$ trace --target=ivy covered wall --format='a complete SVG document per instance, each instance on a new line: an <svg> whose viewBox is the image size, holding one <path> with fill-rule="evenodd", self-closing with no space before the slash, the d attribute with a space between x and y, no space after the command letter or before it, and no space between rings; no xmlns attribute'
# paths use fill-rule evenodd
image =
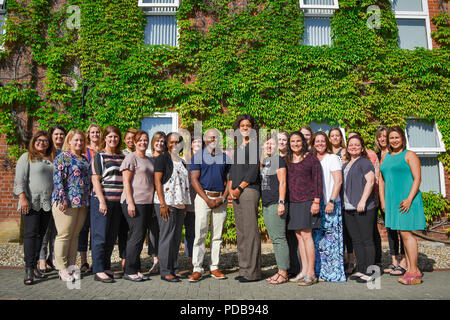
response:
<svg viewBox="0 0 450 320"><path fill-rule="evenodd" d="M192 128L195 120L203 120L203 127L229 128L238 114L252 113L262 127L292 130L312 121L327 121L333 124L360 130L370 146L379 124L406 126L406 117L418 117L437 121L446 146L450 146L449 73L449 35L448 14L440 14L435 22L438 29L433 36L440 49L400 50L397 43L398 30L389 0L340 0L331 22L333 42L332 46L312 47L301 44L304 27L304 17L297 0L183 0L177 14L180 38L178 47L149 46L144 43L145 16L134 0L75 0L61 1L39 0L8 0L8 24L4 39L6 50L0 54L0 66L11 65L20 53L27 52L28 77L3 81L0 90L0 134L6 135L11 155L17 157L31 132L20 126L19 110L28 115L28 121L37 121L43 129L59 122L69 128L86 128L91 121L101 125L114 124L125 130L130 127L139 127L142 116L169 109L179 112L183 127ZM370 29L365 25L368 18L367 7L376 4L381 8L381 29ZM69 29L67 23L74 15L66 7L77 5L81 14L80 28ZM450 156L448 152L440 157L448 172L450 167ZM83 86L88 88L83 107L81 99Z"/></svg>

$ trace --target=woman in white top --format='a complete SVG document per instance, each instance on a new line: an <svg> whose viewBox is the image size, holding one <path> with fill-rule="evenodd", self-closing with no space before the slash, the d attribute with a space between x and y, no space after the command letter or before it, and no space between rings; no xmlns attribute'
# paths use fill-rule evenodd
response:
<svg viewBox="0 0 450 320"><path fill-rule="evenodd" d="M325 132L319 131L312 137L312 152L316 154L321 163L323 175L323 197L320 204L321 228L314 231L314 240L316 251L316 259L315 272L320 281L342 282L346 281L343 259L343 230L341 208L339 193L342 185L342 176L341 163L339 157L332 153L332 146Z"/></svg>
<svg viewBox="0 0 450 320"><path fill-rule="evenodd" d="M161 279L170 282L179 282L178 271L178 253L181 240L182 230L186 209L186 205L191 204L189 185L188 171L185 164L178 154L182 146L182 137L177 133L169 133L166 138L167 151L155 159L155 172L154 176L156 193L155 198L155 209L158 220L160 230L159 247L159 258Z"/></svg>

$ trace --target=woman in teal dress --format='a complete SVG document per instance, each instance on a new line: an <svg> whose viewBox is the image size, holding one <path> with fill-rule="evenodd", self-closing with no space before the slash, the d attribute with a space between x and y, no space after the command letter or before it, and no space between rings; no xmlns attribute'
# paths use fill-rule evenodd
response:
<svg viewBox="0 0 450 320"><path fill-rule="evenodd" d="M397 280L405 285L420 284L422 279L422 274L418 268L418 246L416 238L413 236L412 231L426 229L426 224L422 196L419 188L421 181L421 172L420 161L417 155L413 152L406 149L406 139L404 131L399 127L393 127L388 130L387 139L390 153L386 154L383 162L380 168L381 174L379 183L380 199L382 208L385 212L385 226L393 230L399 230L405 246L405 253L408 265L407 272Z"/></svg>

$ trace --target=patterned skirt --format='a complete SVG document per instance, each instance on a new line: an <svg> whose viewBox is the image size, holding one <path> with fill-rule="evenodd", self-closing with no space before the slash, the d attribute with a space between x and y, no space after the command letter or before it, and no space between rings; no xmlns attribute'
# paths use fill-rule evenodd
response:
<svg viewBox="0 0 450 320"><path fill-rule="evenodd" d="M326 205L321 201L320 207L321 227L313 231L313 236L315 247L315 252L316 256L315 263L315 272L317 277L325 281L336 282L345 282L346 280L344 265L343 227L341 209L341 202L336 202L333 212L329 214L324 212Z"/></svg>

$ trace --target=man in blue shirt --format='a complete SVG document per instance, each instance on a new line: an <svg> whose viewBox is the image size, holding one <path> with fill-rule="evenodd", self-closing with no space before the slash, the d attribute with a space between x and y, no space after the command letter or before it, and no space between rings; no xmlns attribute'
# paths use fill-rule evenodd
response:
<svg viewBox="0 0 450 320"><path fill-rule="evenodd" d="M193 256L192 261L193 267L193 273L189 278L189 282L195 282L201 279L204 271L202 267L205 251L208 228L208 221L211 217L211 263L210 268L212 277L216 279L224 279L227 277L218 269L222 239L222 230L227 217L227 200L228 191L225 189L228 181L228 173L230 166L230 161L222 151L217 148L219 140L219 133L214 129L210 129L204 134L205 146L202 150L197 152L192 158L190 167L191 183L197 194L195 200L195 238L193 246Z"/></svg>

